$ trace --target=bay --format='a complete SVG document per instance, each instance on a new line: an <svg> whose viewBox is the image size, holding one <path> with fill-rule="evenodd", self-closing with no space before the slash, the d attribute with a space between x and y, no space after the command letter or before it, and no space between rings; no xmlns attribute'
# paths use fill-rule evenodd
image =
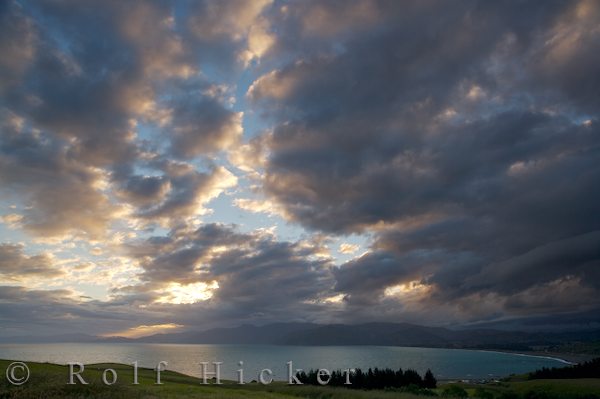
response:
<svg viewBox="0 0 600 399"><path fill-rule="evenodd" d="M487 379L528 372L543 367L558 367L566 365L564 361L552 358L498 352L454 349L374 346L289 346L267 345L161 344L127 343L48 343L42 344L0 344L0 358L14 360L57 363L79 362L84 364L99 363L119 363L130 364L137 361L140 367L156 367L159 361L168 361L167 369L194 376L201 376L200 362L221 362L221 378L226 379L237 379L238 361L243 361L244 377L246 382L256 379L260 370L267 368L273 371L273 379L278 380L287 380L287 362L292 361L294 369L324 368L329 370L353 368L367 369L371 367L413 369L422 374L429 368L438 379Z"/></svg>

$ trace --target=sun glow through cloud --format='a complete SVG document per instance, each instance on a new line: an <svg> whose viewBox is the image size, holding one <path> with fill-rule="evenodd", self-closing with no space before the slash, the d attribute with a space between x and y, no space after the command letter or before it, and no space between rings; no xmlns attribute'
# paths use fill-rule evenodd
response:
<svg viewBox="0 0 600 399"><path fill-rule="evenodd" d="M409 282L392 286L385 289L384 294L387 297L400 297L409 295L414 294L418 294L426 292L429 288L429 286L424 284L417 280Z"/></svg>
<svg viewBox="0 0 600 399"><path fill-rule="evenodd" d="M213 295L213 291L219 288L219 285L217 281L213 281L209 283L202 282L189 284L171 283L164 290L160 292L163 295L155 302L159 303L180 304L191 304L210 299Z"/></svg>
<svg viewBox="0 0 600 399"><path fill-rule="evenodd" d="M141 325L125 330L112 333L109 333L102 335L106 337L113 336L117 336L129 338L136 338L149 335L170 331L176 330L184 326L173 323L165 323L167 324L145 325Z"/></svg>

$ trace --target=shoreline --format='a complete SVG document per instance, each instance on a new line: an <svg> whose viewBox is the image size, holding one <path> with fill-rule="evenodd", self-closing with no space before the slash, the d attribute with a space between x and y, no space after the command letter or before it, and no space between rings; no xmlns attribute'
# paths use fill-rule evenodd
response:
<svg viewBox="0 0 600 399"><path fill-rule="evenodd" d="M554 366L559 368L578 364L592 359L598 357L591 354L569 354L552 352L534 351L519 351L488 349L470 349L462 348L458 350L463 350L501 354L507 354L511 355L529 357L552 360L562 363L563 365ZM55 361L23 360L15 360L0 358L0 362L24 362L38 364L43 364L66 367L67 364ZM478 378L468 375L463 377L446 378L438 377L438 381L442 382L471 380L477 380L483 378ZM108 362L94 362L90 363L83 363L85 367L109 364L126 367L131 367L131 364ZM191 378L200 378L197 376L180 370L170 369L167 371ZM153 370L152 367L144 366L139 366L139 370ZM508 376L497 376L500 378L507 378ZM230 381L226 378L223 378L223 381ZM456 348L446 348L449 349L458 349ZM274 380L277 381L286 381L284 380ZM433 348L437 350L442 348Z"/></svg>
<svg viewBox="0 0 600 399"><path fill-rule="evenodd" d="M517 355L541 358L556 360L561 362L567 365L572 365L579 364L593 359L599 356L591 354L575 353L547 352L543 351L514 351L510 350L486 349L480 349L481 351L501 353L505 353Z"/></svg>

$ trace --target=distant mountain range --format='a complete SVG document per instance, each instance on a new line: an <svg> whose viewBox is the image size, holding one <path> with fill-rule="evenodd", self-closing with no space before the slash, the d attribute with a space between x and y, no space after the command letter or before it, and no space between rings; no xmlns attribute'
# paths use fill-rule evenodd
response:
<svg viewBox="0 0 600 399"><path fill-rule="evenodd" d="M518 350L527 350L537 346L558 345L569 342L589 342L600 341L600 330L568 332L526 332L489 329L466 329L456 330L438 327L430 327L404 323L371 323L351 325L335 324L325 325L306 323L276 323L262 326L244 325L232 328L218 328L201 331L193 331L152 335L134 339L122 337L100 337L82 334L74 334L47 336L0 337L0 342L9 343L57 343L61 342L84 343L117 342L218 344L263 344L286 345L368 345L457 348Z"/></svg>

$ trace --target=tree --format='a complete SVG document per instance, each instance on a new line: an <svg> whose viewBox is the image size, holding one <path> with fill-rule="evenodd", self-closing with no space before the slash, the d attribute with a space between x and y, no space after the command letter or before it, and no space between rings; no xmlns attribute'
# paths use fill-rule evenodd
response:
<svg viewBox="0 0 600 399"><path fill-rule="evenodd" d="M424 376L423 383L423 387L426 388L436 388L437 384L437 381L432 372L428 369Z"/></svg>

